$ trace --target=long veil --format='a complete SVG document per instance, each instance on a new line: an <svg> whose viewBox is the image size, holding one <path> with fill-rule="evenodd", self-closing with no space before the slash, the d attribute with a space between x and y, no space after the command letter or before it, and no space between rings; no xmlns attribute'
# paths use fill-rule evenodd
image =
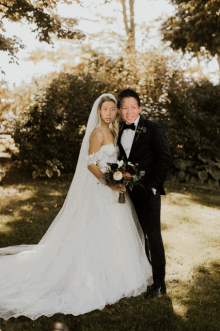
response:
<svg viewBox="0 0 220 331"><path fill-rule="evenodd" d="M63 205L60 211L55 218L45 234L42 238L38 244L32 245L18 245L5 247L0 249L0 255L11 255L26 251L33 251L37 250L46 244L50 242L51 237L56 227L56 233L59 233L59 227L62 233L62 228L65 228L65 222L63 222L64 219L68 220L68 217L70 210L76 210L80 208L83 191L85 190L89 178L93 175L88 171L86 163L86 158L88 154L89 144L89 139L91 134L95 127L96 123L96 119L97 109L100 101L103 97L107 96L116 101L115 97L111 94L104 93L96 100L93 106L87 123L86 132L82 142L77 164L74 176L72 181L67 195ZM59 223L62 216L62 222L60 225Z"/></svg>

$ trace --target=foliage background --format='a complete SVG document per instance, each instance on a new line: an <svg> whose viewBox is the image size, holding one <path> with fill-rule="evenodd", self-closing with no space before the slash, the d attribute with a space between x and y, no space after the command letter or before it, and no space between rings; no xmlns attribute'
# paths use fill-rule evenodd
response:
<svg viewBox="0 0 220 331"><path fill-rule="evenodd" d="M75 75L67 74L61 74L52 81L49 87L41 89L37 94L32 105L25 110L16 122L13 136L16 143L19 147L19 153L16 158L24 165L31 167L34 165L40 168L45 165L47 160L51 160L57 158L63 165L66 171L73 171L77 162L79 150L84 132L83 127L87 122L91 107L95 99L108 88L106 83L97 81L88 74Z"/></svg>
<svg viewBox="0 0 220 331"><path fill-rule="evenodd" d="M44 168L56 158L64 165L64 172L74 171L88 116L94 101L102 92L109 92L116 95L122 90L129 87L138 92L142 101L143 115L151 120L162 123L165 128L172 154L176 158L192 159L201 149L212 150L213 154L218 154L218 139L220 123L219 112L220 103L219 98L219 85L214 86L209 80L202 75L198 64L197 79L193 74L189 76L189 68L183 69L179 52L167 53L168 45L161 42L158 48L145 48L137 50L137 34L142 30L143 43L146 41L152 26L156 26L156 22L151 26L141 25L135 19L135 0L118 1L117 3L121 9L121 20L124 25L124 31L111 31L111 24L116 21L114 17L104 17L101 13L97 13L100 20L105 21L107 28L101 33L87 33L86 41L82 43L85 37L83 32L76 29L79 20L55 16L55 11L60 1L51 1L47 3L40 0L33 5L30 0L22 0L18 3L14 0L10 4L4 0L0 0L0 11L5 19L13 21L21 21L25 19L28 24L36 24L37 38L48 43L60 38L65 47L50 52L37 50L31 54L28 60L38 62L45 58L57 64L65 57L67 61L63 64L62 73L58 74L54 72L11 91L6 88L0 88L0 96L7 102L0 102L0 115L4 124L3 130L7 133L12 134L18 149L7 146L7 151L11 153L16 164L31 171ZM203 17L202 26L209 28L206 18L209 9L213 16L218 16L214 9L220 0L215 0L211 9L204 5L199 6L200 0L196 3L192 1L175 1L176 9L173 17L168 18L161 27L164 40L169 42L172 49L181 49L185 52L190 51L196 56L197 49L184 47L186 40L181 37L177 46L173 40L178 37L181 30L181 36L186 35L177 24L178 19L194 21L196 7L200 8L199 17ZM99 51L108 43L108 51L112 46L112 40L119 46L120 52L115 54ZM17 52L16 45L12 43L7 45L12 47L13 54L9 52L13 58ZM14 115L16 121L8 120L4 121L5 116L10 113ZM73 66L73 60L74 55L80 58L79 64ZM77 46L78 51L74 53L70 46ZM92 47L92 42L98 41L98 47ZM76 3L76 0L70 1L65 0L66 3ZM103 1L104 8L107 4L112 1ZM5 28L2 20L0 28ZM64 38L68 39L69 49ZM217 41L218 33L213 38ZM5 37L2 42L2 46L6 41ZM3 47L5 51L10 50Z"/></svg>
<svg viewBox="0 0 220 331"><path fill-rule="evenodd" d="M220 88L206 80L196 81L192 80L186 81L181 70L170 70L167 64L167 57L150 52L139 57L138 61L132 66L125 58L109 59L103 54L93 53L89 60L79 67L69 68L68 72L57 75L48 86L38 91L31 106L25 107L20 113L15 123L13 137L19 149L19 154L13 156L23 165L30 167L36 166L41 167L45 165L47 161L56 158L63 163L65 171L74 171L86 123L93 104L97 97L102 93L108 92L116 95L125 88L129 87L134 89L139 93L142 100L143 115L149 119L161 123L165 128L171 150L174 157L191 158L202 149L212 149L217 155L218 151L218 141L220 118Z"/></svg>

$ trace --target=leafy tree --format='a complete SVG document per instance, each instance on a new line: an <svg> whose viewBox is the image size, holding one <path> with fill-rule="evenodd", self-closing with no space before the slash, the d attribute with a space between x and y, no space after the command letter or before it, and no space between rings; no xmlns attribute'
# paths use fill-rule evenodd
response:
<svg viewBox="0 0 220 331"><path fill-rule="evenodd" d="M104 77L110 84L115 94L128 87L132 88L138 92L142 101L143 115L148 118L162 124L165 127L171 149L174 156L187 158L192 157L202 148L213 149L217 155L219 148L218 146L220 121L220 86L215 86L205 79L198 81L191 80L186 82L183 72L179 69L173 70L167 67L167 58L159 52L152 51L147 53L139 55L138 60L134 66L128 64L126 59L120 58L111 61L103 56L94 53L85 67L86 71L88 67L92 75L100 80ZM82 65L79 70L83 70Z"/></svg>
<svg viewBox="0 0 220 331"><path fill-rule="evenodd" d="M5 101L11 97L10 92L4 85L5 85L4 82L0 82L0 123L4 122L3 121L3 117L5 109ZM0 127L0 129L2 129L4 128L1 128L1 124Z"/></svg>
<svg viewBox="0 0 220 331"><path fill-rule="evenodd" d="M53 11L61 0L51 0L47 1L43 0L0 0L0 30L6 32L4 28L4 19L15 22L23 21L25 19L26 23L33 24L32 31L37 33L37 37L39 41L43 41L48 43L52 43L51 36L54 35L58 38L79 39L83 38L84 36L81 31L72 28L78 22L74 19L63 19L54 14ZM17 35L12 38L9 38L0 33L0 51L4 51L8 53L10 57L10 61L12 62L16 61L16 54L20 48L24 48L25 46ZM64 3L70 4L74 1L80 2L77 0L63 0Z"/></svg>
<svg viewBox="0 0 220 331"><path fill-rule="evenodd" d="M94 101L102 92L111 92L116 96L120 91L128 87L135 89L141 97L143 110L143 116L162 124L165 128L173 156L188 158L193 157L200 148L211 148L217 153L219 148L220 106L220 91L219 86L214 86L209 82L204 80L199 82L185 81L182 70L172 71L166 64L166 57L160 53L150 52L138 56L138 60L134 66L128 65L127 60L123 57L112 60L105 55L94 51L89 56L85 56L84 61L74 68L68 68L68 72L61 74L51 82L42 90L38 92L33 104L25 110L21 111L15 131L14 138L20 150L18 158L23 164L27 164L30 169L37 166L38 170L46 166L48 160L53 163L53 159L58 159L64 166L66 171L74 170L78 157L80 146L88 116ZM27 103L24 99L24 108Z"/></svg>
<svg viewBox="0 0 220 331"><path fill-rule="evenodd" d="M135 52L135 24L134 20L135 14L135 0L103 0L103 3L106 4L114 2L119 2L121 5L121 12L124 25L126 37L125 41L123 36L119 33L113 33L113 31L109 31L108 37L111 36L116 39L117 38L125 43L124 48L127 55L130 55L130 53L134 54ZM116 21L115 17L106 16L104 17L98 13L97 12L97 16L108 25L110 25ZM97 34L92 34L93 39L95 37L100 37L100 32L97 36ZM106 39L106 34L104 34L104 38Z"/></svg>
<svg viewBox="0 0 220 331"><path fill-rule="evenodd" d="M219 155L219 138L220 116L220 86L215 86L210 82L206 80L198 82L191 81L187 83L177 71L172 77L164 106L165 112L159 112L159 122L163 124L166 129L171 149L174 157L192 158L200 149L212 149L216 155Z"/></svg>
<svg viewBox="0 0 220 331"><path fill-rule="evenodd" d="M69 48L66 44L64 49L62 44L59 49L56 49L56 52L51 51L37 50L31 52L30 56L25 60L38 62L45 58L50 61L55 62L65 59L70 62L73 60L73 51L74 53L74 57L78 57L82 58L85 57L85 53L93 52L91 48L91 44L95 41L99 46L98 47L99 52L102 52L102 46L106 54L109 46L109 53L112 53L111 47L111 43L118 45L118 54L123 52L123 56L127 57L130 63L134 62L136 58L136 51L135 47L136 41L135 34L136 26L134 18L135 16L135 0L104 0L99 3L105 5L112 2L118 2L121 13L121 19L124 24L124 28L125 34L122 35L121 31L113 31L112 24L116 22L117 18L113 16L104 16L99 12L95 13L99 20L94 20L94 22L102 23L106 28L101 31L97 33L88 33L86 37L88 44L83 43L76 49L71 48L71 43L69 43ZM91 0L90 6L91 10L95 11L96 2ZM88 19L84 17L80 17L81 21ZM113 52L115 53L115 49Z"/></svg>
<svg viewBox="0 0 220 331"><path fill-rule="evenodd" d="M150 110L156 113L162 106L160 96L164 93L167 83L164 78L167 71L163 57L155 56L155 53L150 53L139 58L138 66L130 66L125 58L120 58L112 60L105 55L92 51L89 56L85 56L84 62L62 74L49 83L48 87L39 90L31 106L27 107L27 101L28 90L22 92L23 102L20 97L20 103L24 107L20 111L20 115L13 136L19 149L18 161L19 160L33 170L37 166L38 170L44 168L49 160L51 162L56 158L64 165L65 171L73 170L77 161L80 145L84 131L81 130L82 126L86 124L91 107L95 99L103 92L108 92L117 95L119 91L129 86L137 90L140 94L143 100L143 104L146 114ZM16 101L16 108L19 106Z"/></svg>
<svg viewBox="0 0 220 331"><path fill-rule="evenodd" d="M14 156L22 165L26 165L31 169L41 169L51 162L54 164L54 159L58 159L64 167L65 171L73 171L77 161L81 142L83 137L84 131L93 102L100 94L110 90L108 83L99 81L89 75L81 74L76 75L63 73L56 77L48 87L39 90L32 105L22 112L16 123L13 137L19 149L19 154Z"/></svg>
<svg viewBox="0 0 220 331"><path fill-rule="evenodd" d="M192 52L196 55L211 56L217 55L220 69L220 0L170 0L177 8L175 16L169 17L164 23L161 30L164 36L164 41L170 41L170 46L175 50L181 49L184 52Z"/></svg>

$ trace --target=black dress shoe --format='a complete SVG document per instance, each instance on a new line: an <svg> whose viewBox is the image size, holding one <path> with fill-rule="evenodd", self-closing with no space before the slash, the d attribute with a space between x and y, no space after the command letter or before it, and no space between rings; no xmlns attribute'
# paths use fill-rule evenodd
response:
<svg viewBox="0 0 220 331"><path fill-rule="evenodd" d="M164 294L166 294L166 289L165 285L164 287L159 286L158 288L158 286L154 286L150 292L148 297L151 298L157 298L163 295Z"/></svg>

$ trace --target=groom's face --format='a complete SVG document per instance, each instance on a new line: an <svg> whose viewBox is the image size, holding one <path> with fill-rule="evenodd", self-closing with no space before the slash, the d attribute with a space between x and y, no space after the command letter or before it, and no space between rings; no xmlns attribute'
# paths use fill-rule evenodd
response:
<svg viewBox="0 0 220 331"><path fill-rule="evenodd" d="M134 122L138 117L141 111L141 107L139 107L136 99L132 97L127 97L122 100L122 105L120 110L122 118L126 123L130 124Z"/></svg>

